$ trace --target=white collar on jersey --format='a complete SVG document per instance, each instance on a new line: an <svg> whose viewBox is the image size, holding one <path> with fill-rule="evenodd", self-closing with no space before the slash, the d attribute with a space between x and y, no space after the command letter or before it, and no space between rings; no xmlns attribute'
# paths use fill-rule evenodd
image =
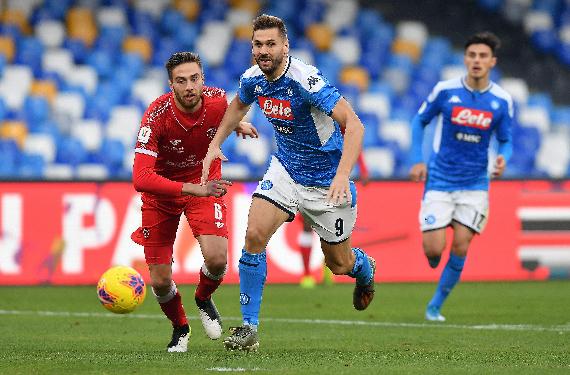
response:
<svg viewBox="0 0 570 375"><path fill-rule="evenodd" d="M475 90L468 85L467 83L466 76L462 76L461 81L463 85L468 91L473 92L477 91L477 92L482 93L483 93L491 89L493 83L490 79L488 86L484 89L479 91L480 90Z"/></svg>
<svg viewBox="0 0 570 375"><path fill-rule="evenodd" d="M205 119L206 112L206 108L204 99L202 98L203 113L199 117L194 124L193 124L188 128L185 127L178 118L176 114L176 110L174 108L175 105L174 100L173 93L171 93L170 104L170 109L174 117L174 118L180 127L181 127L186 131L191 128L197 126L201 126Z"/></svg>

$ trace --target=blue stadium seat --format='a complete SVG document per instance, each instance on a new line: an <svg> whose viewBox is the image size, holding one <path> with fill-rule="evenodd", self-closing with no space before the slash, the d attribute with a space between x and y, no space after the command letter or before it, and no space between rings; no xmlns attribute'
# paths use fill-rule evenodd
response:
<svg viewBox="0 0 570 375"><path fill-rule="evenodd" d="M94 68L97 73L99 79L110 78L115 68L113 55L111 52L102 50L92 50L88 57L86 61L88 65Z"/></svg>
<svg viewBox="0 0 570 375"><path fill-rule="evenodd" d="M548 30L539 30L532 33L531 37L531 41L534 46L541 52L546 53L550 53L556 48L558 39L556 32L553 28Z"/></svg>
<svg viewBox="0 0 570 375"><path fill-rule="evenodd" d="M251 47L252 49L251 41L247 40L242 40L234 39L227 53L225 58L224 69L228 72L231 77L238 77L247 69L251 66Z"/></svg>
<svg viewBox="0 0 570 375"><path fill-rule="evenodd" d="M25 98L23 110L24 111L23 115L30 128L37 124L44 122L48 119L49 115L50 108L48 100L44 97L36 96L29 96Z"/></svg>
<svg viewBox="0 0 570 375"><path fill-rule="evenodd" d="M196 40L199 35L199 30L196 24L185 21L181 24L179 28L175 34L176 42L178 43L180 50L193 50L195 45Z"/></svg>
<svg viewBox="0 0 570 375"><path fill-rule="evenodd" d="M26 179L26 178L35 179L43 177L45 166L45 161L41 155L33 154L25 154L25 153L21 155L19 164L17 168L18 177Z"/></svg>
<svg viewBox="0 0 570 375"><path fill-rule="evenodd" d="M61 163L67 164L75 166L86 161L88 156L87 152L83 146L80 141L74 138L67 137L61 139L58 145L57 149L56 162Z"/></svg>
<svg viewBox="0 0 570 375"><path fill-rule="evenodd" d="M478 0L478 4L483 8L489 11L498 11L502 7L504 0Z"/></svg>
<svg viewBox="0 0 570 375"><path fill-rule="evenodd" d="M183 14L173 8L167 8L163 13L160 19L160 29L163 35L171 35L173 36L180 31L180 27L185 21Z"/></svg>
<svg viewBox="0 0 570 375"><path fill-rule="evenodd" d="M108 170L113 174L119 173L122 167L125 150L123 143L117 140L111 139L105 139L102 143L98 153L97 154L94 161L101 163L107 166Z"/></svg>
<svg viewBox="0 0 570 375"><path fill-rule="evenodd" d="M82 64L86 63L87 57L89 56L89 52L87 47L83 41L83 40L75 38L66 38L63 43L63 47L71 52L75 64Z"/></svg>
<svg viewBox="0 0 570 375"><path fill-rule="evenodd" d="M21 154L20 149L14 139L0 139L0 155L2 155L2 161L0 164L0 178L17 177L17 172L16 167L19 160Z"/></svg>
<svg viewBox="0 0 570 375"><path fill-rule="evenodd" d="M32 37L22 37L18 44L17 51L15 58L15 63L17 64L28 65L32 70L35 77L41 76L42 70L42 55L44 52L44 48L41 42L38 38Z"/></svg>
<svg viewBox="0 0 570 375"><path fill-rule="evenodd" d="M157 46L153 49L152 64L155 66L164 66L165 63L174 52L180 51L178 44L174 37L161 37Z"/></svg>

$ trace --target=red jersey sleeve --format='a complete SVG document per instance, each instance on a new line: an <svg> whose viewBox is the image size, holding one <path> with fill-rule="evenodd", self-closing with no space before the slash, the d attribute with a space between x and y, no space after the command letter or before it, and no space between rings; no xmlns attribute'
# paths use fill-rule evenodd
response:
<svg viewBox="0 0 570 375"><path fill-rule="evenodd" d="M150 193L158 195L179 196L182 194L182 187L183 183L170 180L157 174L154 170L156 159L156 157L142 153L137 152L135 155L133 170L133 184L136 191Z"/></svg>

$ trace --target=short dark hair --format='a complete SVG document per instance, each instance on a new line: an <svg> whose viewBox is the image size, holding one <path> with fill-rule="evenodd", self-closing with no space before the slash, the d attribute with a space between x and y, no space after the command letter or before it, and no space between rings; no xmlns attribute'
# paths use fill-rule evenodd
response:
<svg viewBox="0 0 570 375"><path fill-rule="evenodd" d="M262 14L254 19L253 24L253 32L260 30L264 30L268 29L277 28L280 34L284 39L287 38L287 29L282 19L278 17L265 14Z"/></svg>
<svg viewBox="0 0 570 375"><path fill-rule="evenodd" d="M475 44L484 44L488 46L491 50L494 56L496 55L496 51L500 48L501 44L500 39L496 35L491 32L484 31L486 32L480 32L473 35L468 38L465 44L465 51L470 45Z"/></svg>
<svg viewBox="0 0 570 375"><path fill-rule="evenodd" d="M172 80L172 70L179 65L186 63L196 63L202 71L202 65L201 60L198 54L193 52L177 52L172 54L168 60L165 65L166 71L167 69L169 79Z"/></svg>

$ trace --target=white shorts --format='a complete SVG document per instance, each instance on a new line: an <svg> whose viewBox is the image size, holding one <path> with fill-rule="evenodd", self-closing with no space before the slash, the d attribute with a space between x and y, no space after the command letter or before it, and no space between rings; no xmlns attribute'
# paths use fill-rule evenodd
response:
<svg viewBox="0 0 570 375"><path fill-rule="evenodd" d="M343 242L351 235L356 219L356 189L354 183L350 182L352 200L334 206L327 203L326 199L328 188L320 187L308 187L295 183L283 166L276 158L272 157L270 165L262 180L258 185L253 195L258 198L265 199L289 214L288 222L293 220L297 211L300 211L304 218L312 227L323 241L333 244Z"/></svg>
<svg viewBox="0 0 570 375"><path fill-rule="evenodd" d="M428 231L447 227L453 220L471 229L477 233L482 233L487 222L489 208L487 191L478 190L474 191L467 190L448 192L431 190L427 191L422 201L419 218L421 231Z"/></svg>

